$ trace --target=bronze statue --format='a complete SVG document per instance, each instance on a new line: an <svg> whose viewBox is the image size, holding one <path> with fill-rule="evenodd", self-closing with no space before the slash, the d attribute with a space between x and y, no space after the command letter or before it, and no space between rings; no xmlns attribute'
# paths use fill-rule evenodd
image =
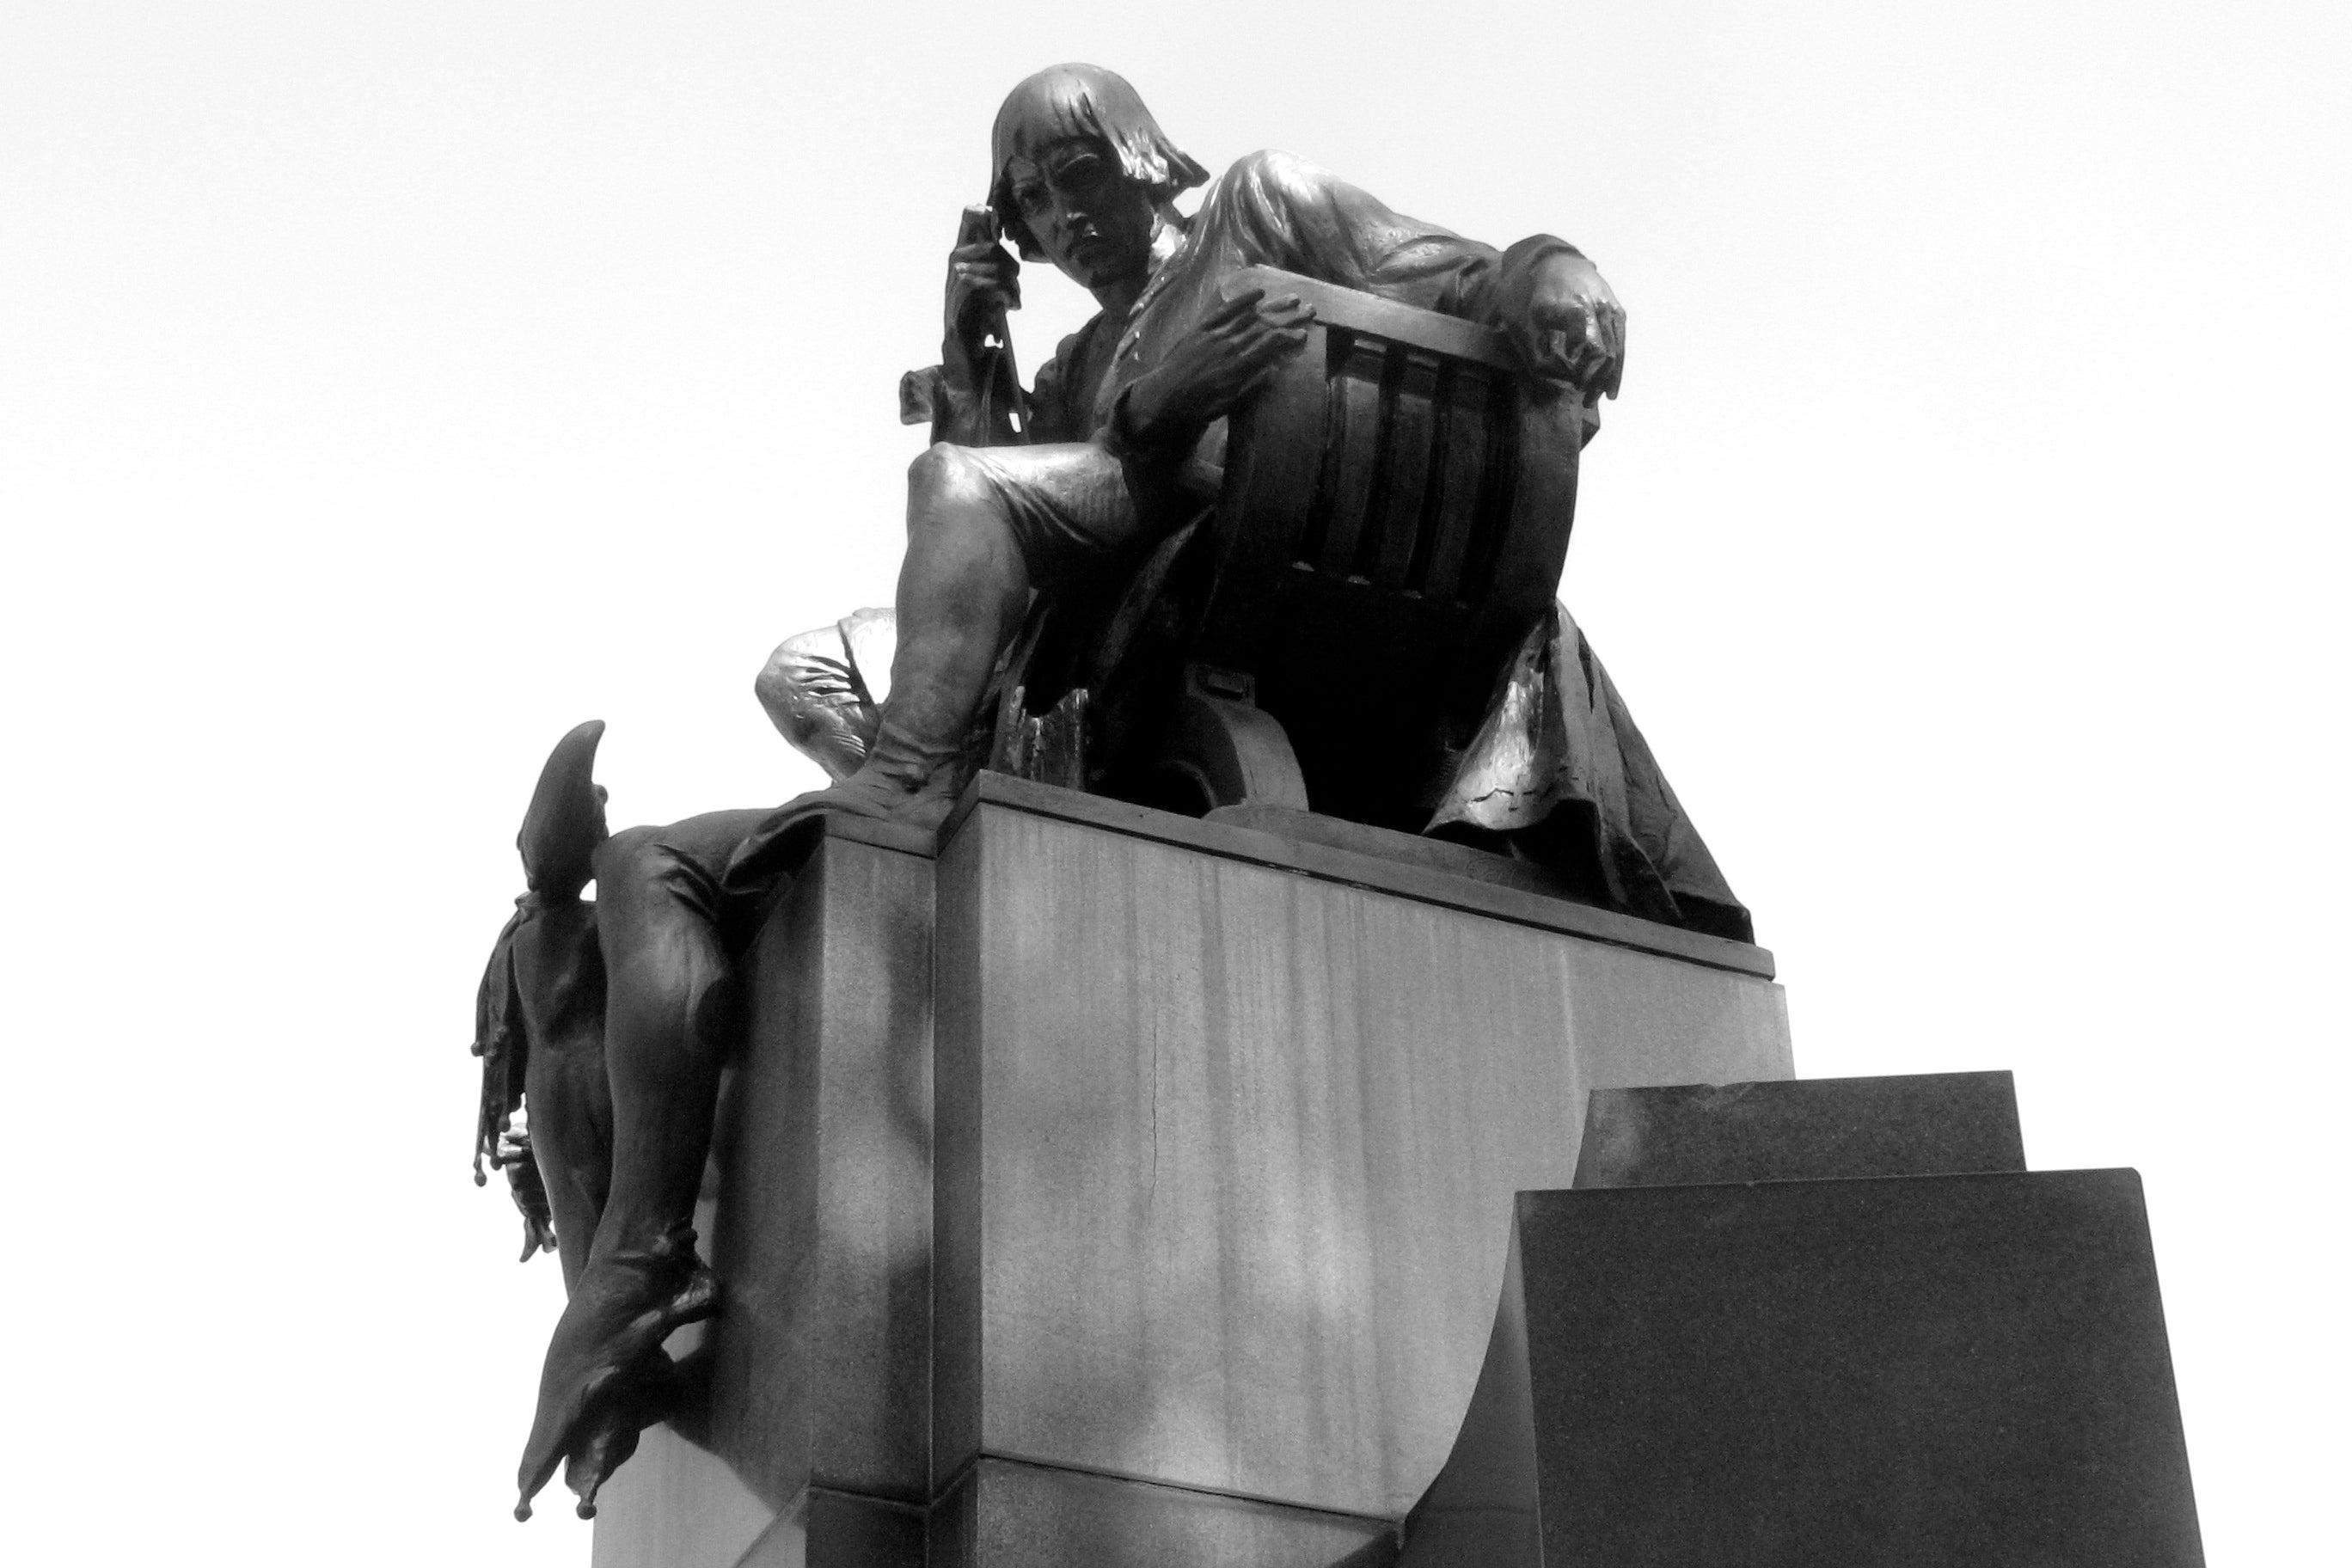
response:
<svg viewBox="0 0 2352 1568"><path fill-rule="evenodd" d="M671 1331L716 1310L717 1284L697 1253L691 1215L709 1150L720 1066L736 1030L730 910L719 888L719 872L761 813L720 812L608 836L591 767L603 724L592 721L571 731L550 757L519 839L530 889L495 946L478 1002L477 1051L485 1060L477 1154L507 1168L526 1222L525 1257L551 1243L560 1251L569 1298L550 1345L521 1473L518 1518L561 1465L588 1517L602 1480L635 1448L638 1432L674 1408L682 1374L661 1346ZM511 1136L509 1118L525 1102L531 1117L527 1139ZM598 889L593 904L578 896L592 877Z"/></svg>
<svg viewBox="0 0 2352 1568"><path fill-rule="evenodd" d="M1166 137L1124 79L1097 68L1070 64L1039 72L1014 89L994 122L988 209L968 217L949 261L943 364L915 378L913 401L932 410L935 442L909 471L908 544L893 613L866 611L780 647L758 689L777 726L836 781L773 812L730 810L608 836L591 766L601 724L575 729L551 756L520 840L530 886L484 976L476 1044L486 1063L478 1151L509 1172L526 1215L526 1254L553 1243L571 1294L548 1351L533 1427L520 1465L519 1517L560 1467L585 1514L641 1429L677 1407L688 1375L661 1347L671 1330L717 1310L718 1287L697 1253L692 1212L709 1145L719 1069L734 1031L740 928L826 812L938 827L964 779L975 715L1033 599L1048 603L1100 581L1099 567L1146 557L1184 521L1169 500L1203 435L1300 351L1316 312L1297 293L1235 286L1245 269L1266 268L1499 329L1518 375L1583 407L1618 390L1625 315L1593 265L1567 242L1538 235L1499 251L1393 212L1360 189L1279 153L1252 153L1213 183L1189 220L1172 200L1209 176ZM1515 637L1485 723L1454 768L1433 825L1476 835L1538 835L1573 816L1601 858L1600 902L1745 937L1745 921L1573 623L1557 609ZM1049 259L1102 306L1024 392L1013 374L1004 313L1019 305L1019 267L998 234L1028 259ZM528 1101L530 1133L511 1130L512 1112Z"/></svg>
<svg viewBox="0 0 2352 1568"><path fill-rule="evenodd" d="M1592 396L1614 394L1622 373L1625 313L1594 266L1569 243L1539 234L1499 252L1395 213L1361 190L1283 153L1254 153L1216 181L1190 221L1171 203L1209 176L1169 140L1124 79L1097 67L1066 64L1036 73L1010 94L993 126L989 205L1004 237L1028 259L1048 259L1096 296L1102 311L1062 345L1025 398L1009 386L998 323L1018 302L1018 263L993 239L967 233L952 253L933 445L910 469L907 552L896 596L900 636L872 751L851 777L784 805L739 851L734 876L748 879L784 860L795 828L831 810L936 826L952 801L967 730L1034 590L1044 595L1107 557L1138 552L1179 521L1154 496L1207 429L1303 345L1309 311L1297 298L1225 292L1234 273L1263 265L1503 329L1528 375Z"/></svg>

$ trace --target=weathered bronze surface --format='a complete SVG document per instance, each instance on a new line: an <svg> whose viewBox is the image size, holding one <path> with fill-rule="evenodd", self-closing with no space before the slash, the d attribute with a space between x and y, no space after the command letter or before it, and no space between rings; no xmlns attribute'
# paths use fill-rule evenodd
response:
<svg viewBox="0 0 2352 1568"><path fill-rule="evenodd" d="M718 812L670 826L608 835L591 767L603 724L592 721L569 733L548 760L519 840L529 888L497 942L478 997L476 1051L485 1063L476 1160L507 1167L526 1226L524 1258L551 1245L561 1251L569 1298L547 1355L536 1418L520 1473L519 1518L560 1466L589 1516L601 1481L635 1449L638 1433L691 1395L698 1369L677 1363L662 1347L672 1331L715 1310L718 1283L697 1253L692 1208L708 1150L719 1064L734 1032L735 987L718 891L718 872L759 814ZM509 1119L525 1102L535 1122L525 1135ZM593 905L578 897L593 875L599 891Z"/></svg>
<svg viewBox="0 0 2352 1568"><path fill-rule="evenodd" d="M941 365L908 378L901 403L936 438L910 472L907 551L892 613L868 611L781 647L758 685L771 716L836 783L773 813L726 811L608 836L590 768L600 725L582 726L552 755L521 839L529 888L485 974L477 1043L486 1064L479 1148L513 1182L530 1251L558 1249L571 1296L550 1348L520 1479L523 1506L562 1468L585 1511L646 1425L703 1403L696 1358L674 1359L664 1341L719 1303L693 1223L724 1061L740 1032L738 963L752 931L832 821L928 847L969 775L982 765L1194 813L1235 806L1326 843L1347 817L1379 855L1382 830L1437 829L1476 850L1505 849L1538 870L1494 883L1738 940L1749 930L1580 635L1554 604L1581 449L1622 373L1625 313L1589 259L1543 234L1499 250L1394 212L1359 188L1283 153L1254 153L1214 181L1165 134L1124 80L1094 66L1055 66L1018 85L993 126L987 203L964 212L948 263ZM1048 260L1095 295L1101 311L1022 387L1008 331L1023 260ZM1184 216L1173 199L1205 184L1198 213Z"/></svg>
<svg viewBox="0 0 2352 1568"><path fill-rule="evenodd" d="M1064 65L1017 87L995 124L988 209L966 212L950 261L942 362L902 384L902 416L930 420L936 445L913 468L891 677L857 767L763 824L736 861L747 881L790 859L810 817L835 811L935 825L970 769L989 763L1153 804L1201 810L1255 800L1413 831L1431 826L1569 868L1621 909L1742 938L1748 923L1586 648L1552 605L1570 526L1579 453L1622 376L1625 315L1593 265L1567 242L1539 234L1500 251L1394 212L1359 188L1283 153L1253 153L1213 182L1170 140L1124 81L1099 68ZM1022 389L1013 375L1006 313L1019 307L1019 264L1006 244L1089 288L1103 309ZM1198 700L1208 679L1254 686L1264 724ZM1553 680L1529 643L1580 656L1586 680ZM1186 218L1171 198L1206 182L1199 212Z"/></svg>

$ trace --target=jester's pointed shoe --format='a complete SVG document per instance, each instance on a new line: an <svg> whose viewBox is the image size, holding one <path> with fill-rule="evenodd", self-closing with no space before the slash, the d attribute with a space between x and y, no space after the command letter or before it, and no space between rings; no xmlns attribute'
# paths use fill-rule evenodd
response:
<svg viewBox="0 0 2352 1568"><path fill-rule="evenodd" d="M544 1367L534 1424L519 1471L518 1520L530 1517L531 1500L563 1464L595 1439L607 1450L616 1446L610 1433L597 1437L609 1415L625 1415L646 1403L669 1364L662 1343L676 1328L713 1316L719 1302L718 1280L695 1255L693 1232L687 1228L646 1249L592 1258L558 1323ZM598 1481L627 1455L625 1447L592 1468ZM634 1448L634 1425L626 1447Z"/></svg>
<svg viewBox="0 0 2352 1568"><path fill-rule="evenodd" d="M577 1497L576 1512L583 1520L595 1517L597 1497L603 1484L636 1451L642 1430L677 1415L684 1403L685 1380L677 1364L664 1352L657 1351L596 1392L573 1432L563 1467L564 1483Z"/></svg>

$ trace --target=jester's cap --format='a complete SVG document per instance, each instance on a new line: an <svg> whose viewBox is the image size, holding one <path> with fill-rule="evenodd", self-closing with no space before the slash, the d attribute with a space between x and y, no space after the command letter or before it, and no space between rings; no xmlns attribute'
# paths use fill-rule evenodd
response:
<svg viewBox="0 0 2352 1568"><path fill-rule="evenodd" d="M1146 186L1158 203L1207 182L1208 173L1166 137L1128 81L1115 73L1093 65L1072 63L1047 68L1024 79L1008 96L996 117L992 137L992 172L989 199L1006 237L1027 260L1043 258L1011 197L1008 166L1015 157L1033 160L1053 142L1080 136L1102 141L1114 151L1127 177Z"/></svg>
<svg viewBox="0 0 2352 1568"><path fill-rule="evenodd" d="M602 721L591 721L575 727L558 742L546 762L517 841L525 866L527 885L534 891L558 899L574 898L593 876L593 853L607 835L604 790L593 782L593 766L597 746L605 727Z"/></svg>

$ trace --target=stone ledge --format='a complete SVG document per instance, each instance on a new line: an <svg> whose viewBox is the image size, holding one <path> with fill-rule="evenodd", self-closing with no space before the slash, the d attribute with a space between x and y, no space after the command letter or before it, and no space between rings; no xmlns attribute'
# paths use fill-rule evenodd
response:
<svg viewBox="0 0 2352 1568"><path fill-rule="evenodd" d="M996 1568L1000 1564L1048 1568L1211 1568L1243 1563L1254 1568L1322 1568L1393 1542L1391 1521L1064 1467L983 1455L949 1484L931 1513L929 1568Z"/></svg>
<svg viewBox="0 0 2352 1568"><path fill-rule="evenodd" d="M1667 926L1522 889L1422 865L1283 837L1256 828L1190 817L984 771L967 788L939 836L942 850L982 805L995 805L1433 904L1763 978L1776 978L1773 954L1762 947ZM887 847L906 847L905 839L865 836L908 832L887 825L843 822L835 831Z"/></svg>

